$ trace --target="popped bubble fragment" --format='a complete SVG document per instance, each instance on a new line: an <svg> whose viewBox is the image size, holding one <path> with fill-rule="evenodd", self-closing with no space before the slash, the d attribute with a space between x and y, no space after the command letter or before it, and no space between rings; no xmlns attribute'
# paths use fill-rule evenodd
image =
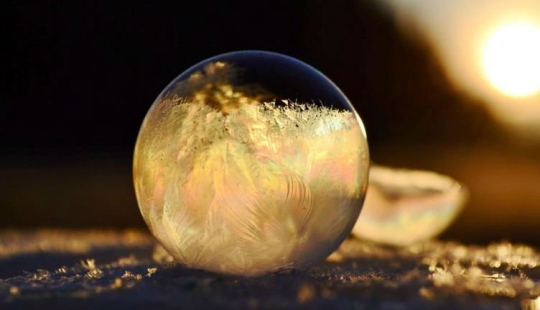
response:
<svg viewBox="0 0 540 310"><path fill-rule="evenodd" d="M321 261L337 248L350 233L360 212L367 185L369 157L365 131L359 117L344 94L324 75L302 62L284 55L257 51L245 51L220 55L201 62L184 72L165 88L152 105L141 127L134 154L134 181L140 210L153 235L177 261L189 267L227 274L254 275L290 268L302 268Z"/></svg>
<svg viewBox="0 0 540 310"><path fill-rule="evenodd" d="M362 212L353 230L353 234L360 238L396 246L406 246L432 239L443 231L451 224L461 211L468 198L468 190L460 183L447 176L429 171L402 169L371 165L368 190Z"/></svg>

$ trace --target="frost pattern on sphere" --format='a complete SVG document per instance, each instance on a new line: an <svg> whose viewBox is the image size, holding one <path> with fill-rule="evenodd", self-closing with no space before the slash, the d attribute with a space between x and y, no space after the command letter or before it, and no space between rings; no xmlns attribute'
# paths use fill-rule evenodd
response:
<svg viewBox="0 0 540 310"><path fill-rule="evenodd" d="M213 61L169 86L153 105L142 126L135 151L134 168L135 185L141 212L150 229L167 251L178 261L189 267L230 274L254 275L286 268L305 267L322 260L338 247L351 231L360 211L366 188L369 159L362 125L351 106L337 108L327 105L273 98L283 98L260 84L238 83L238 72L244 69L225 61ZM285 56L263 53L279 57Z"/></svg>

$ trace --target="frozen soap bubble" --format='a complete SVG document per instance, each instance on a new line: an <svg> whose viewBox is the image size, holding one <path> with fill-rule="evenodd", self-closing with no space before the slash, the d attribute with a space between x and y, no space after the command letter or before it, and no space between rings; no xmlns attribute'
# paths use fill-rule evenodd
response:
<svg viewBox="0 0 540 310"><path fill-rule="evenodd" d="M468 191L464 186L447 176L428 171L401 169L372 165L370 171L368 190L362 212L353 230L355 236L377 242L397 246L405 246L431 239L446 229L458 215L467 199Z"/></svg>
<svg viewBox="0 0 540 310"><path fill-rule="evenodd" d="M284 269L305 267L323 260L350 234L360 211L367 186L369 159L365 130L359 117L344 94L324 75L301 61L275 53L256 51L244 51L220 55L201 62L184 72L165 88L152 105L141 127L134 154L134 181L140 210L153 235L177 261L189 267L227 274L256 275Z"/></svg>

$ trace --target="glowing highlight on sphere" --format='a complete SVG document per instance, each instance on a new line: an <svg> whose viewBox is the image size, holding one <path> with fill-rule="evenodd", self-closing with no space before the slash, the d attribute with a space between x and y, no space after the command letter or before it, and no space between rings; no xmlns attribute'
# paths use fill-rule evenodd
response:
<svg viewBox="0 0 540 310"><path fill-rule="evenodd" d="M495 86L498 90L510 96L520 97L530 95L540 90L540 28L530 23L511 23L497 29L488 39L484 47L483 60L483 67L486 75L491 84Z"/></svg>

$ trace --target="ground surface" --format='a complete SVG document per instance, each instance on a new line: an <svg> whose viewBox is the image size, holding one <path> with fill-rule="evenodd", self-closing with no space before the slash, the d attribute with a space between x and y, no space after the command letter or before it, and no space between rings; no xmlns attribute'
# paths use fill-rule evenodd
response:
<svg viewBox="0 0 540 310"><path fill-rule="evenodd" d="M4 231L0 233L0 309L110 309L248 308L253 309L298 308L321 309L339 308L348 309L540 309L540 251L527 246L504 243L492 244L488 246L469 246L446 242L433 242L402 249L389 248L350 239L325 262L308 270L250 278L223 276L187 269L172 263L169 257L145 231L96 231L39 230L30 232Z"/></svg>

